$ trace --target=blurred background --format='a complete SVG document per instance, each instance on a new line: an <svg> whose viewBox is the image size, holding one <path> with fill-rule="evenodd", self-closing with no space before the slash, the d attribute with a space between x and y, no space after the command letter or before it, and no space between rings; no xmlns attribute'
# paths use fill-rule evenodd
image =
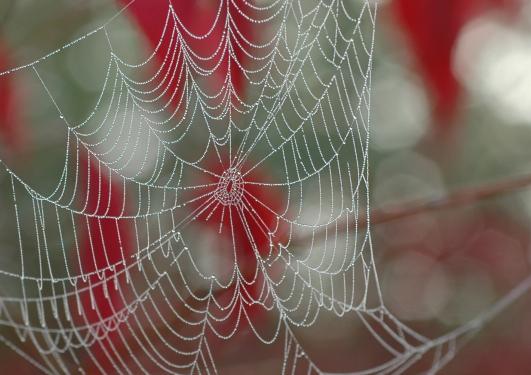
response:
<svg viewBox="0 0 531 375"><path fill-rule="evenodd" d="M482 186L531 174L531 2L516 0L380 0L372 85L372 117L370 151L371 206L378 209L401 207L412 201L435 200L463 187ZM372 226L373 242L385 300L390 310L402 321L426 335L434 337L470 320L516 286L531 270L531 188L446 210L428 212ZM1 0L0 5L0 71L29 62L93 29L115 14L122 2L107 0L15 0ZM62 127L49 125L58 121L49 109L50 103L32 94L40 89L33 80L18 76L16 80L2 80L0 87L0 136L3 160L18 166L42 186L53 183L54 176L46 174L46 165L64 156ZM531 374L531 296L527 295L502 313L476 336L442 372L449 374ZM66 50L47 68L48 80L56 74L62 104L72 111L82 113L86 101L99 90L107 57L100 41L81 49ZM125 16L113 32L113 38L134 56L147 54L149 37L131 16L129 22ZM337 329L321 346L333 343L371 355L355 331ZM4 368L20 365L20 359L3 345L0 357ZM326 365L339 369L341 360L333 355L323 359ZM267 369L271 358L258 358L253 365ZM229 363L227 373L244 373L239 364ZM7 244L12 233L2 233L1 237ZM40 168L23 168L37 160ZM1 214L0 228L10 215ZM204 0L204 8L216 5Z"/></svg>

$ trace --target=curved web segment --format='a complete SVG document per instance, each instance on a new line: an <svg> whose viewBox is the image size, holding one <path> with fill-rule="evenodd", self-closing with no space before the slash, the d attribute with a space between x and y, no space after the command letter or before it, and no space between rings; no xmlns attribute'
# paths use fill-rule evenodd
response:
<svg viewBox="0 0 531 375"><path fill-rule="evenodd" d="M422 360L423 370L435 372L454 356L457 347L489 314L437 340L429 340L400 323L386 308L381 297L368 227L347 225L369 213L368 158L371 71L377 6L366 1L331 0L327 1L279 0L259 4L242 0L222 0L205 34L191 31L170 5L154 52L142 63L130 64L116 52L109 23L80 39L102 37L101 53L108 53L108 67L101 92L90 114L80 122L66 116L42 66L64 50L5 74L29 69L66 129L64 163L54 190L42 192L3 163L4 181L8 181L13 233L17 233L15 264L1 267L0 278L14 288L0 298L0 325L11 328L16 336L3 335L1 340L45 373L97 372L118 373L218 373L216 354L222 342L236 342L239 332L249 329L261 343L281 346L278 370L284 373L324 373L305 351L295 332L317 324L325 312L358 319L390 359L355 373L368 374L400 373ZM243 93L233 81L232 71L237 69L249 87ZM241 27L243 21L257 25L260 38ZM205 264L205 248L211 256L221 253L222 259ZM206 48L202 44L218 30L224 30ZM524 288L514 291L498 308L523 292ZM78 41L64 48L83 48Z"/></svg>

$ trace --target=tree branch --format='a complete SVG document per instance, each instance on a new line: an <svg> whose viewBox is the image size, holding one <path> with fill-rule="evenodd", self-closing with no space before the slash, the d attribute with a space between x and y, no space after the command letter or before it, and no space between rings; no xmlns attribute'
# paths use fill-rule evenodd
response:
<svg viewBox="0 0 531 375"><path fill-rule="evenodd" d="M526 188L531 186L531 175L522 176L502 181L497 181L474 187L465 187L454 191L443 197L420 200L416 200L398 204L388 207L384 207L375 209L370 212L370 218L362 217L356 222L339 222L337 232L342 233L355 228L364 228L369 224L374 225L381 224L424 213L458 207L467 206L477 202L503 195L521 189ZM326 235L327 227L323 227L312 234L297 237L293 239L292 243L297 246L303 245L314 240L324 239ZM335 231L335 227L328 226L328 231Z"/></svg>

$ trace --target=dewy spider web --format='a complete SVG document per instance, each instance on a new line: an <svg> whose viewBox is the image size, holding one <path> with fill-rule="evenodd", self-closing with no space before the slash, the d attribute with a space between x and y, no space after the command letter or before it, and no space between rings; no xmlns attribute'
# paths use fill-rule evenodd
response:
<svg viewBox="0 0 531 375"><path fill-rule="evenodd" d="M18 257L16 265L1 265L1 284L17 285L1 296L0 325L13 330L12 335L2 335L0 340L44 373L101 372L126 373L217 373L215 341L233 342L244 325L264 344L282 345L281 373L324 373L305 351L295 332L316 324L325 312L358 319L388 354L389 360L354 373L363 374L402 373L422 360L423 370L432 374L453 358L459 345L479 327L531 286L527 279L493 307L468 324L431 341L398 321L386 308L380 292L369 228L348 225L369 214L368 157L371 70L377 5L366 0L274 0L266 4L232 0L223 0L207 34L193 34L169 4L158 46L144 62L132 65L115 53L110 25L123 11L101 27L37 61L3 73L7 75L30 71L65 127L66 137L63 169L52 193L40 192L3 162L4 181L8 181ZM67 117L41 67L68 48L78 48L85 39L102 37L110 60L101 93L89 116L79 122ZM221 271L201 263L204 244L196 238L213 222L216 247L225 248L228 260ZM259 26L268 25L259 41L251 40L233 20L234 13ZM217 26L225 30L217 45L203 50L191 47L206 41ZM235 88L230 72L233 68L242 71L250 91L244 94ZM102 227L111 227L112 244L120 244L119 256L112 256L108 236L103 235ZM88 231L90 256L83 255L79 239ZM122 237L124 224L133 229L131 242ZM269 324L259 321L257 311L268 312ZM108 300L104 308L96 301L98 292ZM275 173L265 176L258 172L266 165ZM216 76L220 84L213 87L204 82ZM96 260L96 250L104 252L104 264ZM271 192L273 201L263 198L262 190ZM111 179L120 189L109 188ZM242 54L251 64L242 64Z"/></svg>

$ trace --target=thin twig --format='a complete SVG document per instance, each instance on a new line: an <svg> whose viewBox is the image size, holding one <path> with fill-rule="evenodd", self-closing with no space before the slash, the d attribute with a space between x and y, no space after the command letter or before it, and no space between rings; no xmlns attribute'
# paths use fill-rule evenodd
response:
<svg viewBox="0 0 531 375"><path fill-rule="evenodd" d="M342 233L355 228L365 228L370 221L370 225L376 225L424 213L458 207L467 206L480 201L499 196L521 189L526 188L531 186L531 175L525 175L519 177L473 187L467 187L456 190L443 197L411 201L394 205L390 207L386 207L374 209L370 214L370 218L362 217L356 222L342 222L338 223L338 233ZM327 232L335 231L335 226L329 226L328 228L324 227L316 231L312 234L301 236L293 240L293 245L303 245L314 239L314 241L325 238Z"/></svg>

